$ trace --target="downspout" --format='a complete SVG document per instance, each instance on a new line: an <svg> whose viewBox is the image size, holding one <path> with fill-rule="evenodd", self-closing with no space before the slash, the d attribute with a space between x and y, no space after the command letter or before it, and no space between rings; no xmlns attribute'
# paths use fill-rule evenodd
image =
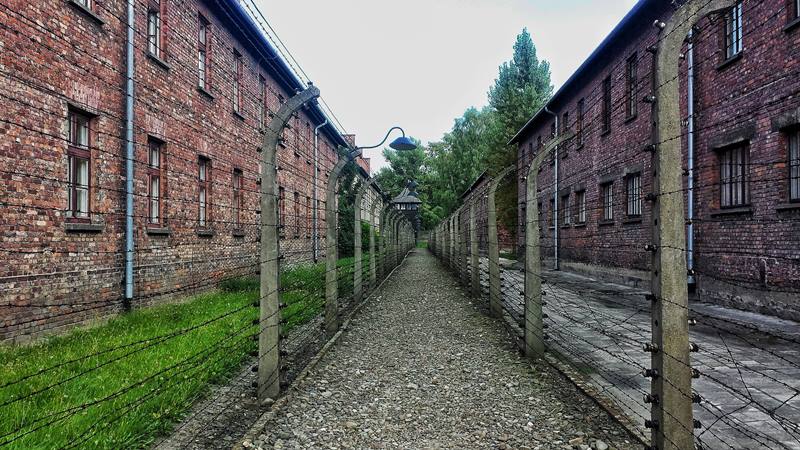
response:
<svg viewBox="0 0 800 450"><path fill-rule="evenodd" d="M124 306L126 310L131 307L134 290L133 268L134 254L134 230L133 226L134 204L134 188L133 184L134 170L134 138L133 134L134 120L134 39L135 19L134 0L127 0L127 31L126 54L126 94L125 117L126 149L126 204L125 241L125 299Z"/></svg>
<svg viewBox="0 0 800 450"><path fill-rule="evenodd" d="M323 123L316 127L314 131L314 138L312 188L312 256L315 263L318 261L319 251L318 208L318 194L317 190L318 176L319 130L328 124L327 118Z"/></svg>
<svg viewBox="0 0 800 450"><path fill-rule="evenodd" d="M688 155L687 161L688 165L688 178L687 182L688 192L687 210L688 214L687 247L687 254L688 284L692 289L696 282L694 274L694 229L693 225L694 211L694 120L694 60L693 37L693 31L690 29L688 43L688 80L687 84L688 124L688 135L687 137L688 147L687 151Z"/></svg>
<svg viewBox="0 0 800 450"><path fill-rule="evenodd" d="M558 145L554 149L554 209L552 213L554 221L554 270L560 270L559 251L559 222L558 218L559 202L559 154ZM553 138L557 137L559 133L559 116L545 106L543 111L555 117L555 134Z"/></svg>

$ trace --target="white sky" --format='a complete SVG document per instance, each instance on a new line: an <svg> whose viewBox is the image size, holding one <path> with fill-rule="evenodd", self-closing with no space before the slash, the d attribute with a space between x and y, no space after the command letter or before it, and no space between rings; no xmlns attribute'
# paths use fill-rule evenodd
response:
<svg viewBox="0 0 800 450"><path fill-rule="evenodd" d="M486 105L488 87L493 84L500 64L512 58L515 37L524 27L528 28L540 58L550 61L553 84L558 88L632 7L637 0L402 0L308 0L301 2L281 0L255 0L264 15L311 79L321 90L322 96L349 133L356 133L358 145L375 145L392 125L400 125L410 135L427 142L439 140L466 108ZM385 164L378 148L365 153L372 158L373 173Z"/></svg>

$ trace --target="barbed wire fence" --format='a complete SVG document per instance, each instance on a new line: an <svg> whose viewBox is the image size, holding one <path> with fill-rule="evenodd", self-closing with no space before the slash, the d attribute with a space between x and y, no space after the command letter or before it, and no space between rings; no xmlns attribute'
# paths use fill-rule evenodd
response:
<svg viewBox="0 0 800 450"><path fill-rule="evenodd" d="M563 235L557 246L562 259L614 267L623 259L642 271L657 270L650 276L654 284L660 275L654 258L663 252L672 252L685 266L675 272L680 281L694 275L702 281L759 291L764 295L800 295L800 286L784 278L766 284L759 261L772 261L785 273L798 273L800 262L788 249L799 249L797 216L754 212L746 217L694 217L695 226L723 223L755 230L795 229L789 241L775 247L703 243L692 250L698 262L694 270L686 270L687 244L658 239L660 220L655 221L651 237L640 224L659 219L657 208L688 194L685 171L678 163L679 182L659 183L647 173L662 175L666 169L643 157L641 185L630 192L615 192L608 200L586 188L581 205L569 197L555 209L553 199L557 195L550 172L540 173L543 165L579 148L568 123L557 137L534 154L524 155L516 177L528 191L519 209L525 236L521 263L501 259L494 250L497 239L496 211L485 212L488 224L463 218L465 210L495 207L492 185L507 176L505 172L466 195L460 209L431 232L432 251L457 273L465 288L506 324L521 351L554 364L622 421L648 448L687 448L675 435L691 435L691 445L700 448L800 449L800 385L794 381L800 370L797 324L767 318L761 319L716 306L713 297L699 289L688 304L667 293L647 288L646 283L628 287L549 269L554 255L555 216ZM653 159L667 156L681 162L680 143L688 136L685 130L661 128L628 145ZM787 159L758 157L746 162L753 193L772 184L788 184ZM686 26L700 21L709 9L724 10L728 3L704 0L666 26L651 47L656 57L666 42L689 30ZM743 123L757 113L773 114L799 93L793 92L757 104L711 125L696 127L694 131L707 132ZM643 100L653 107L652 117L657 117L679 75L660 74L660 78L642 80L640 89L653 89ZM689 422L667 407L655 388L659 382L681 409L691 411ZM561 185L581 184L583 166L568 166ZM662 331L661 314L664 306L675 311L678 320L668 333ZM779 23L780 11L748 26L748 33ZM694 182L694 190L720 189L724 180L702 180ZM597 138L602 131L598 122L581 129L583 141ZM600 154L596 167L613 166L618 154ZM725 101L740 101L760 91L738 90ZM690 389L685 387L670 370L690 375ZM686 225L682 205L675 213L682 234ZM620 226L619 217L629 216L632 201L637 218ZM712 104L695 111L697 118L708 114L719 104ZM709 58L693 60L696 68L714 63ZM694 166L696 172L718 169L715 164ZM677 434L663 432L665 421L671 422ZM609 209L613 218L607 225L599 224ZM795 75L792 71L774 75L778 81ZM695 27L695 35L712 25L703 22ZM667 48L678 58L683 36L676 47ZM721 260L736 271L719 271ZM612 112L625 108L622 100L612 106ZM476 265L481 289L474 289ZM622 437L607 436L612 445Z"/></svg>

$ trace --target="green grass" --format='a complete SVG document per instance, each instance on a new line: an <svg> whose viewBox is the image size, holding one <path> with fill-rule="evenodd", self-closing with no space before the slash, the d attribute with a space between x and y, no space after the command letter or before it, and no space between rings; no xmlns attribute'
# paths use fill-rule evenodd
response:
<svg viewBox="0 0 800 450"><path fill-rule="evenodd" d="M218 291L195 296L183 303L152 307L120 316L101 326L80 330L28 347L0 346L0 447L7 443L10 449L36 449L59 448L75 444L75 448L122 449L147 447L159 435L166 433L207 390L210 385L223 383L240 368L257 344L249 337L259 329L251 322L257 318L258 308L251 306L259 297L258 279L242 278L221 283ZM324 264L293 267L281 274L284 331L288 331L314 318L324 307ZM341 298L352 292L352 257L339 260L337 271Z"/></svg>
<svg viewBox="0 0 800 450"><path fill-rule="evenodd" d="M425 249L429 248L428 247L428 241L423 241L421 240L417 242L416 248Z"/></svg>
<svg viewBox="0 0 800 450"><path fill-rule="evenodd" d="M511 252L499 252L499 257L505 259L512 260L516 261L518 258L516 254Z"/></svg>

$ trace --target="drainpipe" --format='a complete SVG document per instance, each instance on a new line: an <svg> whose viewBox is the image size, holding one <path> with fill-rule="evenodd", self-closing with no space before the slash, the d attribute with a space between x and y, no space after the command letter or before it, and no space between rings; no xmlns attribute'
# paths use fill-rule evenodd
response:
<svg viewBox="0 0 800 450"><path fill-rule="evenodd" d="M554 220L554 270L560 270L559 251L559 219L558 215L559 201L559 153L557 145L554 149L554 209L552 213ZM543 111L555 117L555 135L553 138L557 137L559 133L559 117L557 115L546 106Z"/></svg>
<svg viewBox="0 0 800 450"><path fill-rule="evenodd" d="M318 195L317 190L318 176L319 130L328 124L327 118L323 123L316 127L314 131L314 147L313 164L312 187L312 256L315 263L318 261L319 251L318 245L319 241L318 222Z"/></svg>
<svg viewBox="0 0 800 450"><path fill-rule="evenodd" d="M688 147L687 151L688 155L688 178L687 182L688 192L688 211L687 252L688 286L693 287L696 282L694 274L694 229L693 225L694 209L694 103L694 60L693 37L693 31L690 29L688 44L688 80L687 84L688 124Z"/></svg>
<svg viewBox="0 0 800 450"><path fill-rule="evenodd" d="M125 116L126 150L126 189L125 256L125 297L124 308L129 309L132 303L134 288L133 271L134 249L134 232L133 225L134 203L133 179L134 175L134 138L133 134L134 120L134 41L135 18L134 0L127 0L127 32L126 55L126 97Z"/></svg>

